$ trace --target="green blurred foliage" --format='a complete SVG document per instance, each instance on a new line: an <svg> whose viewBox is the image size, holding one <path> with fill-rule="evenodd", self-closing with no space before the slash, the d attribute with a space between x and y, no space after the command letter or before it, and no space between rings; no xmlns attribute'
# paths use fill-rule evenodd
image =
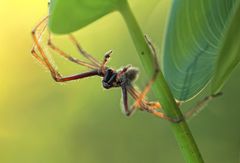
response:
<svg viewBox="0 0 240 163"><path fill-rule="evenodd" d="M163 73L173 93L174 97L180 101L187 101L195 96L209 84L213 85L214 89L211 94L217 94L222 89L219 89L229 75L238 63L239 53L238 49L240 45L238 33L240 25L238 13L236 14L239 9L240 4L240 0L202 0L200 1L184 0L182 1L174 1L167 28L163 58ZM216 75L214 82L210 80ZM234 26L235 23L236 28L230 28L230 26ZM225 51L219 52L224 47ZM220 63L217 68L216 64Z"/></svg>
<svg viewBox="0 0 240 163"><path fill-rule="evenodd" d="M2 22L0 28L0 63L1 67L0 72L0 163L118 163L126 162L133 163L158 162L170 163L174 162L183 163L183 159L167 122L158 119L148 114L138 111L132 118L126 118L121 112L120 100L122 96L119 89L105 90L101 87L101 78L94 78L63 84L56 83L51 79L50 74L31 57L30 51L32 44L30 32L33 27L41 18L47 14L47 1L36 0L32 1L28 0L18 1L11 0L9 1L0 1L0 15ZM224 89L224 96L212 102L200 115L189 122L194 136L207 163L238 163L240 155L240 111L239 104L240 80L239 73L239 67L234 73ZM114 53L109 65L113 67L118 68L129 63L142 69L135 50L122 19L119 14L113 13L75 33L75 35L81 43L83 47L100 59L107 50L112 49ZM142 1L132 0L131 5L144 32L150 35L158 50L161 49L162 32L165 25L166 17L171 3L167 0L163 0L157 3L157 0ZM55 55L53 57L60 71L64 74L78 73L85 70ZM75 49L64 36L58 36L53 38L60 47L78 57ZM141 88L147 80L146 76L142 70L137 84ZM196 103L197 99L184 107L188 108ZM206 94L202 93L202 97Z"/></svg>

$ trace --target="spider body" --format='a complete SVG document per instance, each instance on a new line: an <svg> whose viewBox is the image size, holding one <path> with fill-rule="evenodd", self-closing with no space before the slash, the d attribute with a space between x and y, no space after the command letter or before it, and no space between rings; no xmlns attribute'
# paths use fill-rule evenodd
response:
<svg viewBox="0 0 240 163"><path fill-rule="evenodd" d="M103 77L102 84L105 89L108 89L116 87L126 87L132 84L132 82L136 79L138 74L138 70L135 68L131 68L127 69L125 73L124 73L120 76L119 77L119 73L121 73L121 71L114 71L113 69L109 68L107 68Z"/></svg>

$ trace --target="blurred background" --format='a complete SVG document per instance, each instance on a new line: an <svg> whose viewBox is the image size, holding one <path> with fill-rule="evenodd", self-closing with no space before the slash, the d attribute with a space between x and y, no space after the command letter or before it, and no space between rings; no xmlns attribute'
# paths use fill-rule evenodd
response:
<svg viewBox="0 0 240 163"><path fill-rule="evenodd" d="M121 89L104 90L101 85L101 79L96 77L63 84L55 83L48 72L32 57L30 52L33 42L31 36L31 31L35 24L48 14L47 0L24 0L20 1L14 0L6 1L0 0L0 18L1 22L0 29L0 163L7 163L140 163L171 163L175 162L180 163L184 162L176 142L167 122L158 119L146 113L138 111L133 117L127 119L121 112ZM240 93L240 66L234 72L223 90L225 95L215 100L198 116L189 122L192 132L206 162L213 163L240 163L240 105L239 101ZM121 17L118 13L113 13L82 29L74 34L85 49L99 59L102 60L104 53L110 49L114 51L109 65L116 69L129 63L140 68L141 72L137 85L141 89L146 82L147 78L142 68L130 37ZM161 50L162 37L171 1L167 0L151 0L145 1L131 0L130 4L144 32L148 34L159 51ZM54 54L53 58L60 72L66 75L82 72L86 69L71 63ZM62 48L76 57L80 57L75 48L69 41L66 36L55 36L54 41ZM186 109L193 105L200 99L206 95L206 90L200 97L185 105ZM149 98L155 99L150 93Z"/></svg>

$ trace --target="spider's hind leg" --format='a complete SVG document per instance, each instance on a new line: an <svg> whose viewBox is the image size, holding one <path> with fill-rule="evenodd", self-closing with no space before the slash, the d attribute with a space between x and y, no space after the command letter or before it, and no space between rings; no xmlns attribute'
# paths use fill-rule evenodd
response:
<svg viewBox="0 0 240 163"><path fill-rule="evenodd" d="M157 58L157 54L156 50L151 42L147 36L145 34L145 39L148 45L152 52L152 54L154 65L154 70L153 74L151 78L146 85L144 89L140 94L138 98L135 102L133 106L131 107L136 108L140 106L140 103L145 97L150 90L152 85L155 81L160 71L160 69Z"/></svg>
<svg viewBox="0 0 240 163"><path fill-rule="evenodd" d="M197 103L195 107L192 108L185 113L184 114L185 119L188 120L192 119L193 118L199 114L208 104L210 102L214 99L222 95L224 93L220 92L215 94L214 94L206 97Z"/></svg>

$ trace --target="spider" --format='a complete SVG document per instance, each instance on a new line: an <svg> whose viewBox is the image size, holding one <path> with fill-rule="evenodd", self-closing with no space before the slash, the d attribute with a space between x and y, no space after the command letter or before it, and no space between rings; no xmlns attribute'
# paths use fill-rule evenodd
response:
<svg viewBox="0 0 240 163"><path fill-rule="evenodd" d="M123 111L126 116L131 116L135 111L138 108L143 111L148 112L160 118L173 122L177 123L181 122L185 118L189 118L194 116L200 112L213 98L217 97L222 94L221 92L217 94L205 97L202 101L198 102L196 106L185 113L183 118L176 119L166 116L164 113L160 112L161 106L159 102L149 101L146 100L146 97L160 70L157 59L156 51L153 45L146 35L145 38L148 45L152 52L152 56L155 69L154 73L149 81L141 93L133 85L133 84L137 77L139 72L137 68L135 68L130 65L125 66L119 70L115 70L107 66L106 66L109 60L112 53L111 50L105 53L104 57L102 62L100 62L90 54L83 49L77 41L74 36L70 34L69 37L70 41L76 46L80 54L88 60L88 62L82 61L69 55L54 44L51 39L51 34L49 31L48 45L52 50L56 52L63 57L72 62L90 69L89 71L83 73L67 76L63 76L53 67L40 44L40 40L43 34L47 27L48 16L42 20L38 23L32 31L32 35L34 43L33 47L31 51L32 55L45 67L49 70L53 79L57 82L66 82L80 79L94 76L98 76L102 78L102 84L103 88L108 89L117 88L121 88L122 92L123 106ZM128 95L132 96L135 101L135 103L129 108L128 99ZM181 102L176 102L180 106ZM43 27L39 29L42 25Z"/></svg>
<svg viewBox="0 0 240 163"><path fill-rule="evenodd" d="M138 69L128 65L124 67L119 70L115 70L111 68L106 66L106 65L109 60L112 53L111 50L105 53L104 57L102 62L100 62L82 48L73 35L70 34L69 37L70 41L76 46L80 54L84 56L89 62L82 61L69 55L55 45L52 41L50 31L49 33L48 44L49 48L50 48L68 60L79 65L89 68L90 70L86 72L78 74L67 76L62 76L54 67L50 62L43 49L40 44L40 40L43 34L47 27L48 16L42 20L38 23L32 31L32 35L34 43L33 47L31 51L32 55L45 67L49 70L53 79L57 82L66 82L94 76L98 76L102 78L102 84L103 88L107 89L116 88L121 88L122 92L123 106L123 111L126 116L131 116L138 107L143 111L146 111L160 118L168 120L174 122L180 121L167 116L163 113L158 110L162 107L159 102L146 101L145 97L150 90L151 86L155 80L159 71L159 66L157 60L156 51L149 39L145 36L146 41L153 52L153 56L155 69L154 73L152 77L146 85L143 91L139 92L133 85L133 83L136 79L139 73ZM131 95L135 101L135 102L130 108L128 102L128 95ZM42 25L43 27L39 29Z"/></svg>

